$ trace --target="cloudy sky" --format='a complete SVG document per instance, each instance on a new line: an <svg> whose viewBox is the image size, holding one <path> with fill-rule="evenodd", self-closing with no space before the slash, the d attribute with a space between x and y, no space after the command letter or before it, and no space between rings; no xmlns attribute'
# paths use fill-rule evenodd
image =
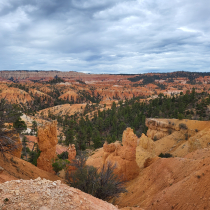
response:
<svg viewBox="0 0 210 210"><path fill-rule="evenodd" d="M171 1L165 0L0 0L0 70L47 70L78 71L88 73L133 73L184 71L210 71L210 4L209 0L175 0Z"/></svg>

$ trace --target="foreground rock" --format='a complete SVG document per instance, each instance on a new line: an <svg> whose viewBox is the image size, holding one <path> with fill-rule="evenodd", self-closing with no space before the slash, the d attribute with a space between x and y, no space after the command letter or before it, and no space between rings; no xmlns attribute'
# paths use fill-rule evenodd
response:
<svg viewBox="0 0 210 210"><path fill-rule="evenodd" d="M43 127L39 127L38 130L38 142L39 148L41 151L41 153L37 161L37 167L43 170L54 173L52 166L52 162L56 157L56 145L58 141L57 136L57 121L53 121L52 123L46 123Z"/></svg>
<svg viewBox="0 0 210 210"><path fill-rule="evenodd" d="M6 182L0 185L0 209L5 210L33 209L42 210L64 210L71 209L80 210L84 209L89 210L117 210L118 208L106 202L96 198L88 194L84 193L77 189L68 186L63 184L59 181L54 182L44 179L38 178L35 180L18 180Z"/></svg>

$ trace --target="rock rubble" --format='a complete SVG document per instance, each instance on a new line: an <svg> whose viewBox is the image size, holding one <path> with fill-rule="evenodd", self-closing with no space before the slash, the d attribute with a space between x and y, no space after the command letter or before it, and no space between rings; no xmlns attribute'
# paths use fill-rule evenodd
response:
<svg viewBox="0 0 210 210"><path fill-rule="evenodd" d="M60 180L54 182L44 179L42 180L40 177L34 180L15 180L7 182L0 184L0 209L5 210L20 210L22 209L27 210L31 209L36 210L65 210L69 209L82 210L117 210L118 208L106 202L96 198L88 194L84 193L79 190L75 189L64 184L61 184Z"/></svg>

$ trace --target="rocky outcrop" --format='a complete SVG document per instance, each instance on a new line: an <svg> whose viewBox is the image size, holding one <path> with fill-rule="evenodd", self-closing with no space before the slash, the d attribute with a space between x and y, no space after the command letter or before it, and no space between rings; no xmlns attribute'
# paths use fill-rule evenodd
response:
<svg viewBox="0 0 210 210"><path fill-rule="evenodd" d="M44 170L49 172L53 172L52 163L52 161L55 157L56 159L56 145L58 141L57 136L57 121L53 121L52 123L46 123L43 127L39 127L38 130L38 142L39 148L41 151L41 153L37 161L37 167Z"/></svg>
<svg viewBox="0 0 210 210"><path fill-rule="evenodd" d="M149 158L154 158L156 156L155 153L155 145L154 141L150 138L148 137L143 133L140 139L138 139L136 150L136 161L139 167L141 168L145 167L144 165L146 160Z"/></svg>
<svg viewBox="0 0 210 210"><path fill-rule="evenodd" d="M165 119L147 118L145 122L146 126L148 126L147 137L143 136L145 138L150 138L154 140L155 150L155 154L158 155L161 153L170 153L176 157L183 157L189 153L198 149L206 148L210 146L210 121L202 121L183 119L184 120L172 119ZM143 157L142 151L139 152L137 146L137 158L141 153ZM150 157L153 157L152 153ZM136 161L139 163L139 160ZM142 167L142 161L141 164Z"/></svg>
<svg viewBox="0 0 210 210"><path fill-rule="evenodd" d="M34 180L17 180L6 182L0 185L0 205L2 209L12 210L15 209L28 209L51 210L64 210L71 209L80 210L84 209L95 210L117 210L118 208L106 202L96 198L77 189L68 186L64 184L61 184L60 180L54 182L44 179L42 180L40 177Z"/></svg>
<svg viewBox="0 0 210 210"><path fill-rule="evenodd" d="M180 130L179 126L178 125L174 123L169 120L166 121L166 120L151 118L147 118L145 122L145 125L148 127L147 136L154 140L158 140L164 137L165 136L172 134L175 131Z"/></svg>
<svg viewBox="0 0 210 210"><path fill-rule="evenodd" d="M138 137L134 134L132 128L128 128L124 131L122 139L122 146L120 142L118 142L110 144L105 143L103 147L104 151L103 158L103 163L106 164L110 161L113 165L117 165L114 172L120 176L121 176L123 180L130 180L135 178L139 173L139 168L136 162L136 151L137 141Z"/></svg>

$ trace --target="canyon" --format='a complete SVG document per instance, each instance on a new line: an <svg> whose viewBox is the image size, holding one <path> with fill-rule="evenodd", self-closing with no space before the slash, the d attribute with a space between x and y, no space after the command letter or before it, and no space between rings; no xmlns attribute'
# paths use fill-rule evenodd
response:
<svg viewBox="0 0 210 210"><path fill-rule="evenodd" d="M21 117L29 129L18 136L17 144L21 144L24 134L26 137L28 150L34 152L35 144L41 153L37 160L37 166L28 162L21 152L22 148L6 155L6 159L0 157L0 208L7 209L33 208L37 209L67 209L71 208L80 209L112 209L135 210L166 209L210 209L208 188L209 184L210 142L210 127L209 114L210 106L205 100L209 99L210 81L210 75L202 74L195 75L187 72L177 72L162 74L152 73L148 74L130 75L87 74L75 72L43 71L0 71L0 99L19 106L19 111L23 113ZM66 159L70 162L76 158L77 153L84 145L74 144L79 137L87 139L85 143L88 158L85 164L96 167L99 172L103 165L109 165L115 166L114 173L123 180L127 191L112 199L107 202L97 199L76 189L70 187L65 184L65 170L74 171L75 167L70 166L58 173L53 170L52 163L64 152L68 153ZM141 118L140 126L146 128L139 131L122 122L117 129L122 128L123 133L117 134L113 139L113 135L105 141L105 137L103 124L110 124L109 132L115 125L113 121L117 122L116 117L106 119L103 113L111 113L115 109L120 109L127 103L130 108L133 104L132 100L138 99L135 103L150 105L154 99L160 100L153 107L162 105L161 99L175 99L185 94L187 102L195 89L198 94L197 104L190 104L185 111L183 116L179 114L179 119L158 117L165 114L160 111L153 117L146 118L147 110L141 110L145 116ZM82 126L85 122L89 126L85 135ZM131 109L127 108L127 119L133 114ZM98 136L102 136L97 148L95 147ZM206 109L199 114L201 103ZM94 123L98 128L98 133L91 127ZM90 133L92 133L92 140L87 141ZM35 194L34 200L27 193ZM63 81L54 83L58 77ZM37 131L34 125L35 121L37 125ZM176 109L181 110L181 106ZM201 116L205 112L206 116ZM167 153L170 157L166 158Z"/></svg>

